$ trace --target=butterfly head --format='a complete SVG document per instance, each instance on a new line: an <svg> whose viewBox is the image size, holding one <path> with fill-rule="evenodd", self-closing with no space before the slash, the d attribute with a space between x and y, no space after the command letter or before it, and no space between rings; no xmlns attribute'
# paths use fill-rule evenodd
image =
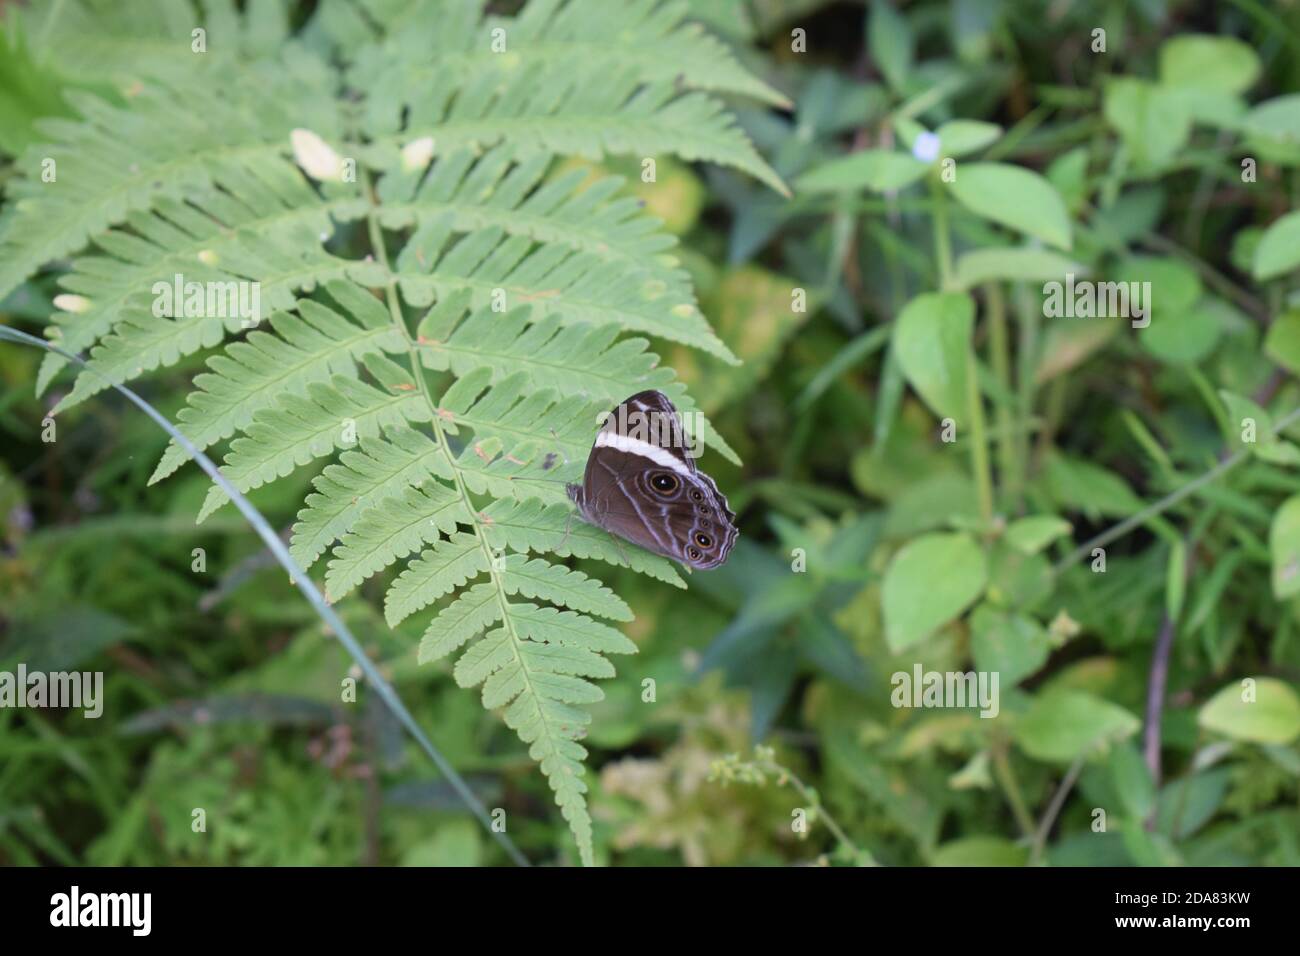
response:
<svg viewBox="0 0 1300 956"><path fill-rule="evenodd" d="M585 510L584 505L585 498L583 486L579 484L567 483L565 487L566 492L570 500L574 502L581 510Z"/></svg>

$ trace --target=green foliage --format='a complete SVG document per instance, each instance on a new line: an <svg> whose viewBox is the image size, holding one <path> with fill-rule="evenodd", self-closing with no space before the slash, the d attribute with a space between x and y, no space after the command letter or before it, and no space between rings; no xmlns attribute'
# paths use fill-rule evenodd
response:
<svg viewBox="0 0 1300 956"><path fill-rule="evenodd" d="M63 358L0 350L0 661L106 670L105 719L0 708L0 860L24 863L502 863L443 780L422 778L409 743L365 688L339 704L349 662L293 600L221 494L112 399L107 382L129 382L174 419L267 514L455 766L534 861L629 864L1296 865L1299 788L1300 344L1293 180L1300 165L1299 13L1260 5L824 2L274 0L6 6L0 81L0 314L91 361L75 379ZM665 390L716 454L704 460L740 516L742 538L724 567L693 575L575 519L562 485L580 476L599 414L641 388ZM898 674L997 675L997 716L966 706L894 706ZM253 317L152 307L179 273L186 281L260 283ZM1150 320L1059 310L1085 283L1135 283ZM207 834L190 829L198 806L210 809Z"/></svg>
<svg viewBox="0 0 1300 956"><path fill-rule="evenodd" d="M604 531L555 541L551 510L586 452L598 411L642 388L661 387L690 411L690 397L631 331L696 346L736 361L701 316L685 273L667 252L673 241L607 178L588 185L582 172L551 175L556 155L673 154L735 165L783 189L709 89L781 99L740 68L717 41L681 24L681 8L646 4L630 22L615 12L620 44L605 43L615 25L606 4L539 0L506 19L461 3L387 5L383 27L362 44L344 43L337 22L320 24L332 42L317 52L290 45L259 50L194 77L168 71L138 81L123 103L72 95L78 120L50 128L55 141L27 154L55 157L60 190L20 178L0 226L0 296L49 260L92 244L104 254L75 260L52 331L63 348L91 354L90 367L55 410L63 413L106 388L215 349L179 417L185 434L199 449L227 445L221 469L242 493L263 488L317 462L337 457L319 476L294 529L293 552L308 565L332 548L324 583L332 601L403 562L383 601L390 625L437 604L422 646L445 654L468 643L453 672L461 686L483 685L483 706L500 711L549 778L586 863L593 853L582 766L587 706L604 696L590 680L614 675L604 655L636 650L626 638L587 615L630 620L630 608L596 579L530 555L587 555L676 578L660 558L625 558ZM258 282L262 298L257 314L157 304L160 292L182 273L186 283ZM169 478L187 459L172 446L150 480ZM352 153L362 158L360 176L337 175L331 164ZM198 513L203 522L228 499L213 486ZM63 363L51 356L39 384L48 385ZM435 50L408 42L415 35L437 35ZM335 18L351 7L326 4ZM547 455L567 463L548 471ZM479 580L493 591L485 607Z"/></svg>

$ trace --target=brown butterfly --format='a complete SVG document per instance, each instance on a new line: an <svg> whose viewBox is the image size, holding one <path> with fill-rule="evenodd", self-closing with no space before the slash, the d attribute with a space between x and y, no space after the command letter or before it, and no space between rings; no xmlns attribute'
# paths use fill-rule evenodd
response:
<svg viewBox="0 0 1300 956"><path fill-rule="evenodd" d="M697 470L678 412L664 393L650 389L631 396L610 412L598 433L588 459L582 484L565 485L584 520L646 549L698 569L712 569L726 561L738 535L728 503L711 477Z"/></svg>

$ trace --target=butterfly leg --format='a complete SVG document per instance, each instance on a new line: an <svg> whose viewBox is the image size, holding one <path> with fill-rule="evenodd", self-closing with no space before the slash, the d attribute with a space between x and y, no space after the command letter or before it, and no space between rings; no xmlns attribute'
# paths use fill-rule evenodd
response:
<svg viewBox="0 0 1300 956"><path fill-rule="evenodd" d="M566 523L566 530L560 542L556 547L557 552L563 549L565 543L566 543L570 533L574 515L574 511L570 511Z"/></svg>

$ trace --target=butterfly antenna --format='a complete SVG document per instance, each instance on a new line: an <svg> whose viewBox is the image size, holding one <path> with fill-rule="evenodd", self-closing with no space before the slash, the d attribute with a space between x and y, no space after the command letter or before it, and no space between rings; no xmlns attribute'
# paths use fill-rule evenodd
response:
<svg viewBox="0 0 1300 956"><path fill-rule="evenodd" d="M508 476L508 480L512 481L517 480L521 480L546 483L554 483L569 484L573 483L564 479L544 478L525 474Z"/></svg>
<svg viewBox="0 0 1300 956"><path fill-rule="evenodd" d="M532 481L570 484L566 479L543 478L527 474L509 476L510 480L522 479ZM555 467L554 461L557 456L555 452L549 452L541 467L544 471ZM567 467L570 463L562 447L560 447L558 456L562 461L563 465ZM558 435L553 427L548 429L559 446Z"/></svg>
<svg viewBox="0 0 1300 956"><path fill-rule="evenodd" d="M561 457L565 466L569 466L569 461L567 458L562 447L561 446L560 451ZM558 434L552 426L549 430L558 445L559 443Z"/></svg>
<svg viewBox="0 0 1300 956"><path fill-rule="evenodd" d="M568 538L571 531L572 520L574 516L574 512L570 511L566 523L566 528L565 533L556 549L558 551L562 549Z"/></svg>

